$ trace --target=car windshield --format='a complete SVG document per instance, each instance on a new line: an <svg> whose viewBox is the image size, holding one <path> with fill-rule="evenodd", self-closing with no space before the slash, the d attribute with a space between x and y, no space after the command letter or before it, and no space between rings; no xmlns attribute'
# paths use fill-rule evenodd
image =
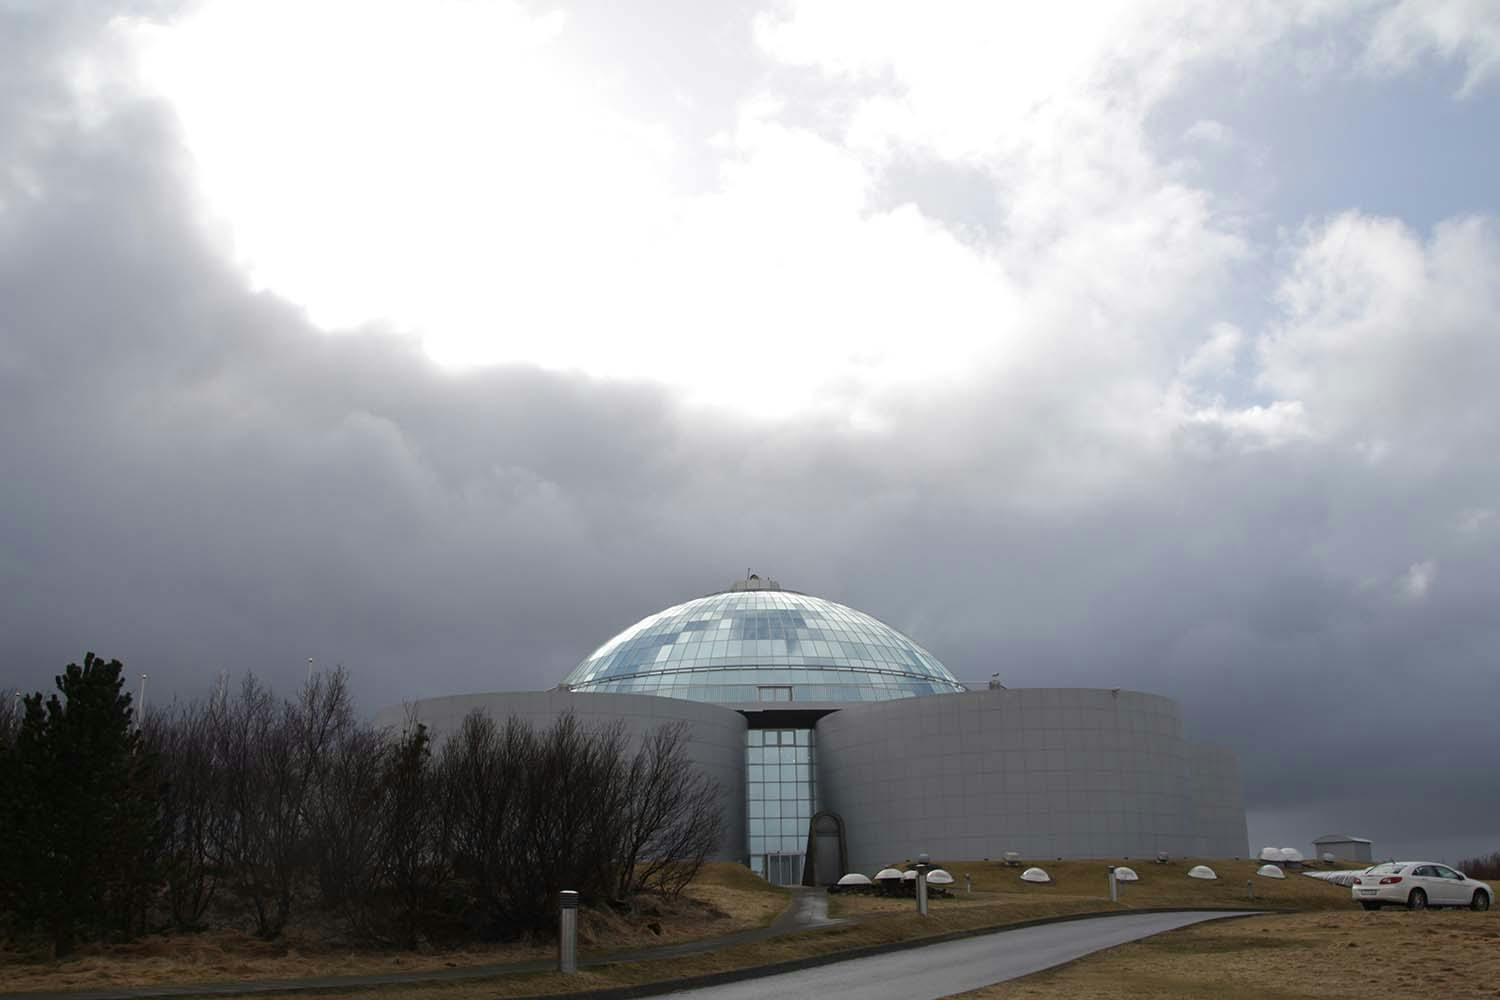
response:
<svg viewBox="0 0 1500 1000"><path fill-rule="evenodd" d="M1401 872L1404 866L1400 864L1392 863L1383 863L1367 869L1366 874L1393 874Z"/></svg>

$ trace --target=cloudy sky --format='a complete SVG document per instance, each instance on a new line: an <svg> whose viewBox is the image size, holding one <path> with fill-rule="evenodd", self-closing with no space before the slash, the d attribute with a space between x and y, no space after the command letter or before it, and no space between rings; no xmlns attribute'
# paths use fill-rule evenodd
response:
<svg viewBox="0 0 1500 1000"><path fill-rule="evenodd" d="M1138 688L1179 699L1193 737L1233 745L1243 764L1253 847L1353 831L1389 852L1457 857L1500 848L1500 390L1500 8L1490 0L1350 0L1003 4L823 2L118 2L0 0L0 687L38 688L89 648L151 673L152 699L205 694L221 670L296 685L308 660L348 665L366 710L420 695L551 686L604 638L657 608L721 588L749 568L873 613L919 639L964 680Z"/></svg>

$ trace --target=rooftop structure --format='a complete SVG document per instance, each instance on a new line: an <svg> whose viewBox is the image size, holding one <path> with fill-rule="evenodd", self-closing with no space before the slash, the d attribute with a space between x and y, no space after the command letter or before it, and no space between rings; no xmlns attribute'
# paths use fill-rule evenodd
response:
<svg viewBox="0 0 1500 1000"><path fill-rule="evenodd" d="M673 606L639 621L602 644L570 673L563 686L574 691L647 694L723 704L755 702L872 702L923 695L956 693L966 690L934 655L895 629L866 614L829 600L783 589L775 581L751 575L728 590Z"/></svg>

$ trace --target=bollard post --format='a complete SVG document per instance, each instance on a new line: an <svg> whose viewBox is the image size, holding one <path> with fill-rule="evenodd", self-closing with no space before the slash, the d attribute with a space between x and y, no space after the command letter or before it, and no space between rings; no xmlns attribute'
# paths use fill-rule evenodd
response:
<svg viewBox="0 0 1500 1000"><path fill-rule="evenodd" d="M972 878L971 874L965 874L966 891L966 895L972 895Z"/></svg>
<svg viewBox="0 0 1500 1000"><path fill-rule="evenodd" d="M1254 900L1254 885L1253 880L1247 880L1247 893L1250 900Z"/></svg>
<svg viewBox="0 0 1500 1000"><path fill-rule="evenodd" d="M1110 866L1107 871L1107 877L1110 901L1116 904L1119 900L1119 888L1114 866Z"/></svg>
<svg viewBox="0 0 1500 1000"><path fill-rule="evenodd" d="M559 954L559 971L564 974L575 974L577 970L577 917L579 901L579 892L564 889L560 894Z"/></svg>
<svg viewBox="0 0 1500 1000"><path fill-rule="evenodd" d="M917 872L916 887L917 908L919 915L924 917L928 915L928 905L926 873L931 866L929 854L921 853L915 866Z"/></svg>

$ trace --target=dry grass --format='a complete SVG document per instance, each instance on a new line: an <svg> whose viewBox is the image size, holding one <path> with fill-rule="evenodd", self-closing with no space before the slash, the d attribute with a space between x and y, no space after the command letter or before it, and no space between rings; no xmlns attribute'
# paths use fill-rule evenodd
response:
<svg viewBox="0 0 1500 1000"><path fill-rule="evenodd" d="M551 973L500 977L449 984L383 987L372 992L377 995L425 1000L480 1000L631 986L730 971L767 964L819 956L864 947L889 945L914 939L1039 918L1098 911L1098 900L1037 900L1000 908L977 906L936 910L924 921L909 908L899 913L873 915L859 923L808 931L700 954L584 969L577 976L565 977ZM371 989L319 994L321 1000L372 1000Z"/></svg>
<svg viewBox="0 0 1500 1000"><path fill-rule="evenodd" d="M5 991L86 989L91 987L329 976L450 968L554 959L556 944L521 942L474 946L422 953L354 947L343 943L316 927L292 927L282 940L269 943L237 930L157 936L123 944L90 946L66 961L39 960L19 953L0 953L0 981ZM709 864L680 900L648 900L634 916L584 909L580 921L580 948L589 954L685 942L765 926L786 906L787 894L734 863Z"/></svg>
<svg viewBox="0 0 1500 1000"><path fill-rule="evenodd" d="M998 862L955 862L946 867L955 877L953 898L934 897L932 908L981 906L1004 907L1041 901L1091 901L1096 909L1113 909L1108 899L1106 868L1110 864L1128 864L1138 872L1142 881L1121 884L1120 908L1167 907L1254 907L1296 909L1340 908L1350 905L1349 889L1295 874L1282 881L1255 876L1259 862L1247 860L1219 860L1183 859L1160 864L1145 860L1104 860L1039 862L1055 881L1040 885L1020 881L1019 876L1026 866L1010 867ZM844 916L903 911L915 906L911 899L840 895L833 897L831 912ZM1187 878L1186 871L1197 863L1208 863L1220 877L1215 882ZM973 876L974 892L969 896L963 890L965 873ZM1249 898L1246 882L1254 884L1254 900Z"/></svg>
<svg viewBox="0 0 1500 1000"><path fill-rule="evenodd" d="M1375 913L1352 909L1336 912L1281 914L1197 925L1112 949L1058 968L962 995L967 1000L1110 1000L1145 997L1175 1000L1210 997L1220 1000L1359 1000L1380 994L1395 997L1500 998L1500 912L1382 910Z"/></svg>
<svg viewBox="0 0 1500 1000"><path fill-rule="evenodd" d="M373 993L427 1000L478 1000L634 985L700 975L1050 917L1146 907L1244 907L1246 879L1255 879L1257 906L1292 909L1325 909L1351 906L1347 889L1295 876L1279 882L1255 877L1253 861L1211 861L1222 879L1209 883L1185 877L1193 859L1164 865L1132 861L1143 881L1127 885L1118 907L1108 903L1104 861L1045 862L1056 882L1042 887L1018 881L1019 869L992 862L951 863L960 893L952 899L934 899L929 919L916 917L913 901L846 896L833 897L834 913L860 917L858 923L785 936L696 955L591 968L567 979L553 973L512 974L449 984L388 986ZM515 945L424 955L299 950L294 941L277 947L241 937L229 942L201 941L205 954L180 951L198 946L199 938L157 939L160 956L101 955L56 965L11 966L0 970L8 987L60 989L107 985L323 976L480 965L553 957L552 948ZM738 865L717 865L705 872L681 911L660 916L662 935L644 930L645 921L595 916L585 922L581 954L587 958L620 949L714 936L765 924L783 907L786 895ZM372 990L353 990L323 997L371 998ZM964 873L974 875L975 894L962 895Z"/></svg>
<svg viewBox="0 0 1500 1000"><path fill-rule="evenodd" d="M770 923L786 906L790 894L784 889L771 885L743 865L732 863L714 863L706 866L686 892L687 896L724 914L737 924L734 930L764 926Z"/></svg>
<svg viewBox="0 0 1500 1000"><path fill-rule="evenodd" d="M1020 869L987 862L951 864L961 890L964 872L974 875L975 894L934 900L927 920L916 917L913 900L841 895L832 898L834 912L860 917L860 923L786 936L706 954L588 969L568 979L549 973L438 985L390 987L376 992L428 1000L479 1000L638 985L674 978L684 978L928 937L1059 916L1148 907L1244 907L1245 879L1252 878L1257 862L1212 861L1222 880L1210 883L1185 877L1195 859L1160 866L1150 862L1134 863L1143 881L1127 886L1120 906L1108 903L1103 861L1052 862L1045 866L1057 881L1048 887L1019 882ZM1256 878L1257 904L1288 909L1325 909L1351 906L1347 889L1295 876L1283 881ZM336 1000L370 999L368 989L323 995Z"/></svg>

